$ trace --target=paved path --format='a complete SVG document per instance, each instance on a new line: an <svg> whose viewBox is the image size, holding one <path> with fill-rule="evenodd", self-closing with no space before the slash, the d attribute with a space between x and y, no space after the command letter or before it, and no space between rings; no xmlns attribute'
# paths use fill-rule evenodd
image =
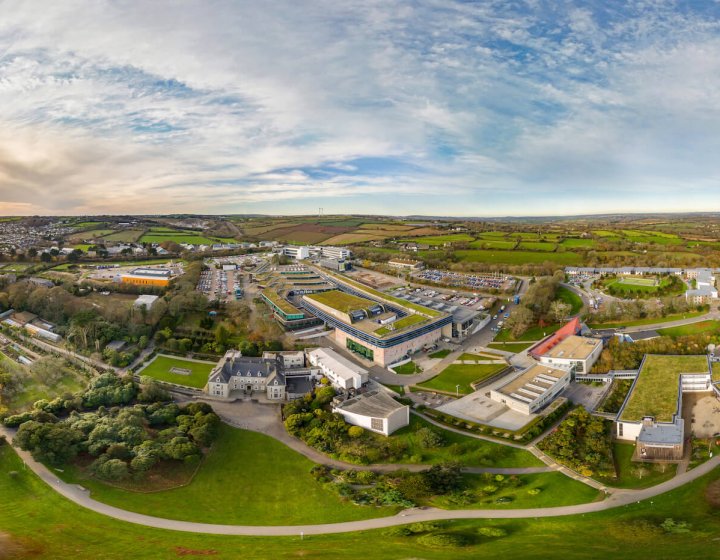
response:
<svg viewBox="0 0 720 560"><path fill-rule="evenodd" d="M707 473L720 464L720 455L692 470L654 487L635 491L620 491L602 501L570 506L547 508L483 510L441 510L433 508L425 509L415 508L403 511L393 516L358 521L327 524L283 526L262 526L228 525L198 523L160 518L127 511L91 499L87 490L77 485L64 483L43 465L33 460L29 453L17 449L19 455L29 468L55 491L79 506L122 521L155 528L205 534L259 536L284 536L329 534L371 530L406 524L413 522L458 519L517 519L579 515L612 509L650 498L679 487ZM12 432L2 427L0 433L12 438Z"/></svg>
<svg viewBox="0 0 720 560"><path fill-rule="evenodd" d="M229 403L208 400L216 413L225 423L238 428L259 432L274 438L317 464L345 470L384 472L390 472L405 469L412 472L420 472L428 469L433 465L425 464L381 464L359 465L345 462L331 458L309 446L301 440L288 434L281 422L278 405L270 404L263 404L247 401ZM463 467L463 472L474 474L484 473L514 475L550 472L552 467L531 467L506 468L498 467ZM205 399L190 399L185 396L176 395L177 402L201 400ZM433 424L439 425L429 420Z"/></svg>

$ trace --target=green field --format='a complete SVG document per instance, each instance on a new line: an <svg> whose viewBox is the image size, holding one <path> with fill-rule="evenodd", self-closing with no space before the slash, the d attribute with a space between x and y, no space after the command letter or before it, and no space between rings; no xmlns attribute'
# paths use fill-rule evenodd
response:
<svg viewBox="0 0 720 560"><path fill-rule="evenodd" d="M557 245L554 243L544 242L524 241L519 244L518 249L523 250L541 251L548 252L552 252L556 250Z"/></svg>
<svg viewBox="0 0 720 560"><path fill-rule="evenodd" d="M121 230L102 237L102 241L134 242L137 242L139 237L143 234L143 230L136 230L129 229L125 230Z"/></svg>
<svg viewBox="0 0 720 560"><path fill-rule="evenodd" d="M68 482L76 482L88 488L93 498L126 510L173 519L224 524L272 525L306 523L323 523L354 520L391 515L395 509L362 507L343 501L312 478L310 471L314 463L267 435L222 425L220 435L189 485L174 489L149 493L141 493L122 490L93 479L77 479L77 470L70 468L60 475Z"/></svg>
<svg viewBox="0 0 720 560"><path fill-rule="evenodd" d="M582 298L573 291L564 286L559 286L556 292L556 299L560 300L571 306L570 315L575 315L579 313L583 306Z"/></svg>
<svg viewBox="0 0 720 560"><path fill-rule="evenodd" d="M496 336L493 342L538 341L558 330L563 325L559 324L558 324L541 327L539 326L530 328L517 338L514 338L509 330L503 328Z"/></svg>
<svg viewBox="0 0 720 560"><path fill-rule="evenodd" d="M583 261L580 254L569 252L558 253L540 252L518 251L468 250L458 250L453 253L463 262L481 262L503 264L541 264L545 262L550 262L561 265L578 265ZM423 258L443 257L444 253L433 253L433 251L420 251L419 255Z"/></svg>
<svg viewBox="0 0 720 560"><path fill-rule="evenodd" d="M710 483L720 478L720 469L674 491L637 504L594 514L548 518L520 519L458 520L442 524L438 530L464 536L470 540L470 545L462 548L434 549L423 545L416 536L408 537L382 530L304 537L242 537L207 535L168 531L117 521L82 508L59 496L23 465L10 447L0 447L0 495L4 498L0 512L0 542L10 558L72 558L76 560L136 560L169 560L184 556L209 556L218 560L242 559L247 560L310 558L330 560L365 560L369 559L368 542L382 542L382 546L373 547L371 557L375 560L396 560L400 558L419 558L437 560L453 560L461 556L468 558L522 558L526 560L612 558L616 560L638 560L638 547L655 550L654 557L668 560L677 558L710 559L717 556L713 544L720 536L720 523L717 506L711 506L706 497ZM668 534L658 527L665 518L687 521L693 530L683 534ZM507 535L496 539L478 536L478 528L501 528ZM181 509L194 509L199 506L184 504ZM236 470L229 480L236 480ZM253 521L260 525L262 517Z"/></svg>
<svg viewBox="0 0 720 560"><path fill-rule="evenodd" d="M440 359L444 358L451 353L451 349L443 349L432 353L428 355L429 358L436 359Z"/></svg>
<svg viewBox="0 0 720 560"><path fill-rule="evenodd" d="M701 321L680 326L661 329L657 331L661 336L668 336L675 337L702 334L716 333L720 332L720 321L714 320L708 320L706 321Z"/></svg>
<svg viewBox="0 0 720 560"><path fill-rule="evenodd" d="M483 239L485 238L469 243L469 246L474 249L489 249L512 250L517 245L517 241L509 241L489 239Z"/></svg>
<svg viewBox="0 0 720 560"><path fill-rule="evenodd" d="M678 356L670 355L647 355L621 416L624 421L638 422L645 416L653 416L657 422L670 422L677 407L678 395L678 380L680 375L684 373L702 373L708 371L708 362L706 356L689 355Z"/></svg>
<svg viewBox="0 0 720 560"><path fill-rule="evenodd" d="M590 239L566 238L561 242L561 246L572 249L577 248L592 248L597 244L596 240Z"/></svg>
<svg viewBox="0 0 720 560"><path fill-rule="evenodd" d="M427 389L441 391L455 394L457 385L460 394L469 394L473 391L471 383L489 378L505 368L505 364L477 364L473 365L465 364L451 364L438 375L430 380L419 384L418 386Z"/></svg>
<svg viewBox="0 0 720 560"><path fill-rule="evenodd" d="M142 236L139 241L145 243L161 243L166 241L173 242L180 244L185 243L190 244L207 245L211 245L217 242L215 239L191 233L186 234L176 233L150 233Z"/></svg>
<svg viewBox="0 0 720 560"><path fill-rule="evenodd" d="M709 311L705 310L700 310L702 311L697 311L673 314L668 315L664 317L657 317L634 320L623 322L599 323L590 324L589 327L595 329L600 329L648 325L659 323L676 321L678 320L697 317L704 315Z"/></svg>
<svg viewBox="0 0 720 560"><path fill-rule="evenodd" d="M405 239L401 239L400 242L407 243L413 243L424 244L432 246L441 246L447 243L467 242L471 242L475 239L470 235L463 233L459 233L455 234L439 235L434 236L416 237Z"/></svg>
<svg viewBox="0 0 720 560"><path fill-rule="evenodd" d="M197 362L171 356L163 355L157 355L154 360L137 373L142 376L148 376L159 380L195 388L202 388L206 385L209 373L216 364L212 362ZM171 372L172 367L191 371L189 375L175 373Z"/></svg>
<svg viewBox="0 0 720 560"><path fill-rule="evenodd" d="M509 352L517 353L522 351L528 348L534 344L534 342L492 342L487 345L488 347Z"/></svg>

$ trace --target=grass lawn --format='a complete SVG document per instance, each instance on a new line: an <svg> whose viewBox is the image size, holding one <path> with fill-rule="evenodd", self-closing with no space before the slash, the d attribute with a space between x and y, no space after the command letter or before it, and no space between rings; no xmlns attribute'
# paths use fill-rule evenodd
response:
<svg viewBox="0 0 720 560"><path fill-rule="evenodd" d="M69 469L59 475L70 482L76 482L88 488L93 498L126 510L173 519L224 524L272 525L310 523L328 523L378 517L395 513L395 508L374 508L358 506L344 501L313 479L310 473L312 462L271 437L254 432L235 429L223 424L219 437L190 484L177 489L148 493L141 493L122 490L93 479L75 479L76 471Z"/></svg>
<svg viewBox="0 0 720 560"><path fill-rule="evenodd" d="M633 320L622 322L598 323L589 324L589 327L595 329L616 328L621 327L640 326L666 322L670 322L684 319L698 317L707 314L708 310L703 310L699 311L695 311L668 315L664 317L657 317Z"/></svg>
<svg viewBox="0 0 720 560"><path fill-rule="evenodd" d="M216 364L212 362L198 362L176 357L164 355L158 355L148 365L137 373L142 376L145 375L159 380L196 388L203 388L207 382L209 373ZM175 373L170 370L176 368L183 370L190 370L190 374Z"/></svg>
<svg viewBox="0 0 720 560"><path fill-rule="evenodd" d="M400 385L388 384L383 384L383 385L396 393L400 395L404 395L404 386Z"/></svg>
<svg viewBox="0 0 720 560"><path fill-rule="evenodd" d="M720 329L720 321L714 320L708 320L675 327L670 327L656 331L661 335L675 337L700 334L709 333L717 333Z"/></svg>
<svg viewBox="0 0 720 560"><path fill-rule="evenodd" d="M522 484L515 487L507 481L509 477L503 476L504 480L488 482L486 478L478 475L465 474L463 477L468 488L478 498L470 503L461 505L454 504L445 496L431 500L428 505L449 509L512 509L542 507L554 507L572 505L596 501L604 498L604 494L585 484L574 480L560 473L554 472L527 475L521 475L513 478ZM490 495L482 495L482 490L489 485L497 486L498 490ZM503 498L503 503L496 503L499 498ZM537 494L533 490L540 490Z"/></svg>
<svg viewBox="0 0 720 560"><path fill-rule="evenodd" d="M511 352L520 352L528 348L534 344L534 342L492 342L487 345L490 348Z"/></svg>
<svg viewBox="0 0 720 560"><path fill-rule="evenodd" d="M435 359L440 359L444 358L450 354L452 350L448 349L443 349L432 353L427 357Z"/></svg>
<svg viewBox="0 0 720 560"><path fill-rule="evenodd" d="M517 338L514 338L509 330L505 329L501 330L494 339L494 342L532 341L538 341L558 330L563 325L559 324L558 324L541 327L533 327L528 330Z"/></svg>
<svg viewBox="0 0 720 560"><path fill-rule="evenodd" d="M405 456L398 460L397 463L420 464L432 464L447 461L456 461L466 466L481 467L528 467L543 466L544 464L528 451L452 432L433 425L415 414L411 414L409 425L394 433L390 438L404 441L408 446ZM422 447L418 442L415 431L426 426L440 433L446 442L445 446L430 449ZM377 435L378 439L385 436Z"/></svg>
<svg viewBox="0 0 720 560"><path fill-rule="evenodd" d="M456 394L456 386L459 385L459 394L469 394L473 391L471 383L489 378L506 367L504 364L477 364L473 365L457 364L451 364L438 375L430 380L419 384L420 387Z"/></svg>
<svg viewBox="0 0 720 560"><path fill-rule="evenodd" d="M392 368L395 373L403 375L410 375L419 373L423 370L412 360L397 367Z"/></svg>
<svg viewBox="0 0 720 560"><path fill-rule="evenodd" d="M614 442L613 447L613 452L618 478L599 478L602 483L618 488L638 489L653 486L670 479L674 477L677 469L677 464L668 464L663 466L633 462L632 457L635 445L631 443ZM639 465L643 467L639 472Z"/></svg>
<svg viewBox="0 0 720 560"><path fill-rule="evenodd" d="M29 470L24 470L18 457L7 445L0 449L0 495L4 498L0 512L0 543L11 558L72 558L76 560L169 560L184 556L209 556L218 560L242 559L251 560L305 558L332 560L395 560L399 558L420 558L436 560L453 560L461 556L469 558L521 558L527 560L612 558L616 560L637 560L639 549L663 551L655 557L667 559L683 558L708 559L717 556L713 544L720 536L720 521L717 508L710 505L706 497L709 485L720 478L720 469L674 491L637 504L593 514L549 518L523 519L457 520L444 524L441 531L463 535L472 540L465 548L433 549L421 544L416 536L405 537L382 530L304 537L244 537L195 534L162 530L118 521L92 512L74 504L58 495ZM667 534L658 527L665 517L692 523L692 531L684 534ZM478 528L500 528L507 534L504 538L479 537ZM382 546L376 546L368 553L368 543L382 542Z"/></svg>
<svg viewBox="0 0 720 560"><path fill-rule="evenodd" d="M707 356L689 355L678 356L670 355L647 355L622 414L622 419L628 421L640 421L645 416L654 416L657 422L671 422L673 413L677 410L678 392L678 377L684 373L702 373L708 371Z"/></svg>
<svg viewBox="0 0 720 560"><path fill-rule="evenodd" d="M560 300L571 306L570 314L575 315L580 312L583 306L583 302L581 297L571 290L564 286L559 286L556 292L556 300Z"/></svg>

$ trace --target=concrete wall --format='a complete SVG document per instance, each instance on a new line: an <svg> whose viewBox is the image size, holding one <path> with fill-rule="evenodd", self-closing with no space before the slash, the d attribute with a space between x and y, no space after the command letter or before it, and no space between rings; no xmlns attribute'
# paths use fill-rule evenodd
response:
<svg viewBox="0 0 720 560"><path fill-rule="evenodd" d="M618 440L624 441L635 442L641 431L642 427L642 422L616 422L615 429L615 435ZM621 425L622 427L622 436L621 433Z"/></svg>

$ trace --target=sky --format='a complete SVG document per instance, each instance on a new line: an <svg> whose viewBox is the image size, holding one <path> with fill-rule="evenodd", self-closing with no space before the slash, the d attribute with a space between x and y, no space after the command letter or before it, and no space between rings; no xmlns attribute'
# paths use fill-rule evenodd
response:
<svg viewBox="0 0 720 560"><path fill-rule="evenodd" d="M354 213L400 215L488 216L720 210L720 3L714 0L621 2L394 0L73 1L0 0L0 214L159 214L164 213L275 214Z"/></svg>

